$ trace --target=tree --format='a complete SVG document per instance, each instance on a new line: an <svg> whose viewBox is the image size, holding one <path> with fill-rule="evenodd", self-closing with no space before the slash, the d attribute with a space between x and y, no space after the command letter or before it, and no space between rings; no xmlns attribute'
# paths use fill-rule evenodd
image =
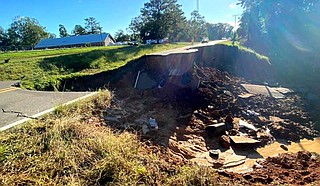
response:
<svg viewBox="0 0 320 186"><path fill-rule="evenodd" d="M75 25L74 29L72 30L72 34L76 36L81 35L86 35L87 34L85 28L84 28L80 25Z"/></svg>
<svg viewBox="0 0 320 186"><path fill-rule="evenodd" d="M115 34L115 37L114 37L116 41L120 41L120 42L124 41L128 41L130 38L131 37L127 34L125 34L123 30L119 29Z"/></svg>
<svg viewBox="0 0 320 186"><path fill-rule="evenodd" d="M188 33L189 37L192 42L199 41L203 38L208 36L208 34L206 26L206 22L203 16L200 15L197 11L193 11L192 13L191 11L191 17L189 21L188 19Z"/></svg>
<svg viewBox="0 0 320 186"><path fill-rule="evenodd" d="M69 36L68 35L67 30L64 25L60 24L59 27L59 34L61 38Z"/></svg>
<svg viewBox="0 0 320 186"><path fill-rule="evenodd" d="M239 32L239 36L246 40L246 45L268 55L275 55L279 53L277 47L286 48L290 45L294 48L298 46L292 46L292 43L299 43L299 48L306 48L306 45L310 43L313 49L317 44L314 39L318 32L314 32L314 28L319 28L316 17L320 16L316 6L320 7L320 0L274 0L272 3L265 0L240 0L240 5L244 8L244 12L241 18L241 22ZM292 38L296 38L296 41L292 42ZM290 39L288 38L290 34Z"/></svg>
<svg viewBox="0 0 320 186"><path fill-rule="evenodd" d="M8 37L6 32L5 31L1 26L0 29L0 47L3 47L7 46L8 41Z"/></svg>
<svg viewBox="0 0 320 186"><path fill-rule="evenodd" d="M143 26L143 24L142 17L140 16L138 17L136 17L132 19L130 25L129 24L129 29L132 33L134 41L135 40L140 40L140 32Z"/></svg>
<svg viewBox="0 0 320 186"><path fill-rule="evenodd" d="M233 26L227 23L219 23L215 24L207 23L206 25L208 32L208 36L209 40L216 40L224 38L231 38L233 33Z"/></svg>
<svg viewBox="0 0 320 186"><path fill-rule="evenodd" d="M289 80L293 82L300 82L307 86L307 83L312 88L318 85L318 80L320 76L317 72L320 70L318 49L320 45L320 34L318 30L320 29L319 16L320 0L275 0L271 1L263 0L240 0L240 5L244 8L244 13L242 14L240 28L238 32L245 45L255 50L268 56L276 69L281 73L281 77L285 77L285 80Z"/></svg>
<svg viewBox="0 0 320 186"><path fill-rule="evenodd" d="M182 12L181 5L177 4L177 0L151 0L145 3L143 8L141 10L141 15L133 19L129 27L135 35L136 32L139 32L141 39L145 41L149 39L159 40L163 38L168 37L173 40L174 38L178 37L180 29L182 24L186 22L183 11Z"/></svg>
<svg viewBox="0 0 320 186"><path fill-rule="evenodd" d="M48 38L49 34L45 31L45 27L42 27L36 19L27 17L16 17L13 22L8 29L7 34L8 32L8 44L15 47L20 46L29 46L33 47L43 38Z"/></svg>
<svg viewBox="0 0 320 186"><path fill-rule="evenodd" d="M56 38L56 34L52 33L49 33L48 38Z"/></svg>
<svg viewBox="0 0 320 186"><path fill-rule="evenodd" d="M88 17L90 18L86 18L85 21L86 21L85 24L85 29L87 34L98 34L102 32L102 27L101 27L99 22L93 17Z"/></svg>

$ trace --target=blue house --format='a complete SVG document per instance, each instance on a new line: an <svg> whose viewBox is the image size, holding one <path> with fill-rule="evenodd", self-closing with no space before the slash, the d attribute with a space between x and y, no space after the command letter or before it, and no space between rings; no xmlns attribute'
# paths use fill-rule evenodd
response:
<svg viewBox="0 0 320 186"><path fill-rule="evenodd" d="M106 46L115 43L115 41L112 36L108 33L102 33L100 34L81 35L79 36L72 36L60 38L56 38L42 39L35 47L35 49L57 48L81 47L84 46Z"/></svg>

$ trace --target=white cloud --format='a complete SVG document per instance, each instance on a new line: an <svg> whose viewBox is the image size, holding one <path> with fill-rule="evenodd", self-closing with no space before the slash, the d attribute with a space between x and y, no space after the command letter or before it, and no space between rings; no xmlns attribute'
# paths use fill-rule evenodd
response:
<svg viewBox="0 0 320 186"><path fill-rule="evenodd" d="M234 9L237 8L238 4L237 6L237 2L234 2L230 4L229 7L230 9Z"/></svg>

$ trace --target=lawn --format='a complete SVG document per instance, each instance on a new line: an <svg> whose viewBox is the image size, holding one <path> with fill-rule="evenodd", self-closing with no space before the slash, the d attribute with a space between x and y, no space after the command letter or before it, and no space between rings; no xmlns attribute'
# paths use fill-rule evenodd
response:
<svg viewBox="0 0 320 186"><path fill-rule="evenodd" d="M189 45L189 43L176 43L172 44L149 45L135 46L112 46L100 47L78 48L63 49L41 50L14 52L0 53L0 81L7 80L21 80L23 88L34 90L48 90L57 89L59 85L60 79L77 76L83 76L93 74L118 68L124 65L130 61L138 58L146 54L177 48ZM6 64L5 60L7 59L11 59Z"/></svg>

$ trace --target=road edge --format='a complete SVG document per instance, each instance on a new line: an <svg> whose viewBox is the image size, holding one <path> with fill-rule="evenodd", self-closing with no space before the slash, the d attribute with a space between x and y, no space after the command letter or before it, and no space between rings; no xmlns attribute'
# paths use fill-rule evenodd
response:
<svg viewBox="0 0 320 186"><path fill-rule="evenodd" d="M4 131L16 126L24 123L30 120L33 120L30 118L37 118L49 113L53 111L58 107L56 106L54 107L41 112L34 115L29 118L25 118L10 124L2 127L0 128L0 132ZM62 106L65 106L76 102L87 98L92 96L98 93L99 92L95 92L91 93L81 97L75 99L67 102L67 103L62 104Z"/></svg>

